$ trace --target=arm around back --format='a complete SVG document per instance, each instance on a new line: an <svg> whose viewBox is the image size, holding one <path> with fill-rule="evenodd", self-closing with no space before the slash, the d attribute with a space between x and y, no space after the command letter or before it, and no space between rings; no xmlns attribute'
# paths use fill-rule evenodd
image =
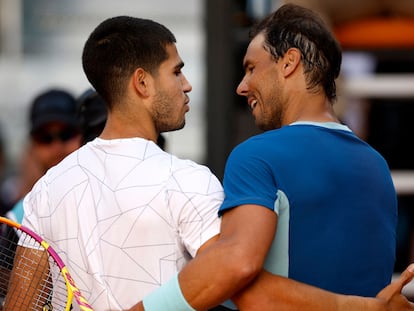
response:
<svg viewBox="0 0 414 311"><path fill-rule="evenodd" d="M297 311L301 310L314 311L354 311L358 310L369 311L405 311L414 310L414 304L409 301L401 292L403 287L411 281L414 276L414 263L403 272L399 278L381 291L376 298L368 298L357 296L335 294L318 288L289 279L271 274L264 271L247 287L232 298L240 310L257 311L277 310L284 311Z"/></svg>
<svg viewBox="0 0 414 311"><path fill-rule="evenodd" d="M253 205L244 205L230 210L223 215L220 238L214 243L198 254L179 274L180 287L185 298L192 307L197 310L204 310L220 304L252 281L260 272L274 236L277 222L277 215L272 211L264 207Z"/></svg>

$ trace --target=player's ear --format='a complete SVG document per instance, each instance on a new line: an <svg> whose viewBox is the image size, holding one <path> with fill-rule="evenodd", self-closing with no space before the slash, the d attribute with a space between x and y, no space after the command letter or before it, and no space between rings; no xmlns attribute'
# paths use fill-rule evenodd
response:
<svg viewBox="0 0 414 311"><path fill-rule="evenodd" d="M282 62L282 70L284 77L288 76L296 70L301 61L301 52L296 48L290 48L285 54L283 57Z"/></svg>
<svg viewBox="0 0 414 311"><path fill-rule="evenodd" d="M132 83L135 89L141 96L145 97L149 96L150 92L149 91L149 86L151 75L146 71L142 68L137 68L134 72L132 76Z"/></svg>

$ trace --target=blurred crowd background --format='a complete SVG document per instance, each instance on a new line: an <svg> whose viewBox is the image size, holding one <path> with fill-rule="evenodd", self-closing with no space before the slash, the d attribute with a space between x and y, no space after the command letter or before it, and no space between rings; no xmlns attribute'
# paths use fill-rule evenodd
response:
<svg viewBox="0 0 414 311"><path fill-rule="evenodd" d="M0 0L0 121L9 159L14 163L24 145L28 126L28 108L32 99L46 89L53 87L64 88L77 97L90 85L83 73L80 59L83 46L88 34L105 18L117 15L132 15L158 20L173 30L176 35L180 52L185 62L185 73L193 84L193 90L191 94L191 111L188 116L186 129L171 135L171 151L186 157L201 159L204 149L202 129L205 125L201 110L204 105L203 87L205 74L203 56L204 51L203 10L203 0L158 0L152 1L122 0L118 1L102 0L68 0Z"/></svg>

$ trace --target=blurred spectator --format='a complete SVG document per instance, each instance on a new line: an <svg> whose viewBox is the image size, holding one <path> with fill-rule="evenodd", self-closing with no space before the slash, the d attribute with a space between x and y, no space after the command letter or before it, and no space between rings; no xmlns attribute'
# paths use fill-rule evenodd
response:
<svg viewBox="0 0 414 311"><path fill-rule="evenodd" d="M0 126L0 216L2 216L11 209L18 199L17 182L16 174L11 168L8 162L8 156L7 154L5 138L2 131L2 129Z"/></svg>
<svg viewBox="0 0 414 311"><path fill-rule="evenodd" d="M38 95L33 101L30 108L29 121L30 126L28 146L24 152L21 166L20 193L21 199L29 191L37 180L50 168L58 163L66 156L80 147L81 143L81 135L77 113L76 99L69 92L59 89L50 89ZM23 215L22 200L20 200L6 216L20 223Z"/></svg>
<svg viewBox="0 0 414 311"><path fill-rule="evenodd" d="M77 109L82 136L82 145L92 140L101 134L106 122L107 116L107 110L106 105L104 101L101 97L96 91L92 89L88 89L77 99L78 105Z"/></svg>
<svg viewBox="0 0 414 311"><path fill-rule="evenodd" d="M107 116L107 110L105 102L102 98L94 89L88 89L80 95L77 101L77 107L78 115L82 136L82 145L90 141L99 136L103 129L105 125ZM165 138L161 133L158 137L157 143L161 149L165 150Z"/></svg>

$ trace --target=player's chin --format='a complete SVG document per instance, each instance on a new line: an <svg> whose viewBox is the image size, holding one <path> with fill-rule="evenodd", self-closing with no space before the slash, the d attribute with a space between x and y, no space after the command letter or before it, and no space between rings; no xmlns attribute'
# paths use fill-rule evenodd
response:
<svg viewBox="0 0 414 311"><path fill-rule="evenodd" d="M173 123L175 124L170 124L170 126L167 126L169 127L164 129L160 132L168 132L180 130L184 128L186 123L185 119L184 118L176 122Z"/></svg>
<svg viewBox="0 0 414 311"><path fill-rule="evenodd" d="M186 118L185 116L188 111L189 110L186 110L177 121L176 123L177 127L177 129L181 129L185 127L186 122Z"/></svg>
<svg viewBox="0 0 414 311"><path fill-rule="evenodd" d="M255 124L258 129L262 131L266 131L270 129L267 124L262 121L261 119L257 118L255 118Z"/></svg>
<svg viewBox="0 0 414 311"><path fill-rule="evenodd" d="M186 123L185 119L183 119L178 125L176 129L179 130L184 128Z"/></svg>

